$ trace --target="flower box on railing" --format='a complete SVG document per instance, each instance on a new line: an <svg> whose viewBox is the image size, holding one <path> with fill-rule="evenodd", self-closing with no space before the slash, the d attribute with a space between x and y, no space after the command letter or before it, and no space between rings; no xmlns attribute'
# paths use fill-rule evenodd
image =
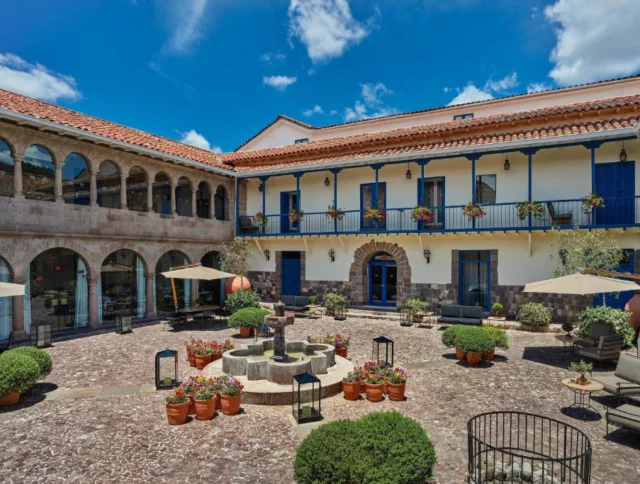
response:
<svg viewBox="0 0 640 484"><path fill-rule="evenodd" d="M379 222L383 222L386 217L386 212L384 209L374 208L369 208L364 211L363 216L365 220L369 220Z"/></svg>
<svg viewBox="0 0 640 484"><path fill-rule="evenodd" d="M517 204L517 209L518 217L521 221L526 219L530 215L539 220L544 219L545 215L545 211L544 206L540 203L536 201L527 202L521 202Z"/></svg>
<svg viewBox="0 0 640 484"><path fill-rule="evenodd" d="M479 205L471 203L467 203L462 209L463 214L470 220L477 219L481 219L485 215L485 211L483 207Z"/></svg>
<svg viewBox="0 0 640 484"><path fill-rule="evenodd" d="M304 211L300 210L292 209L289 213L289 219L291 223L295 223L301 220L303 220L302 219L304 215Z"/></svg>
<svg viewBox="0 0 640 484"><path fill-rule="evenodd" d="M344 210L338 208L337 209L335 205L330 205L325 213L325 216L330 219L340 221L343 219L345 212Z"/></svg>
<svg viewBox="0 0 640 484"><path fill-rule="evenodd" d="M417 206L412 209L411 216L412 220L419 222L424 222L429 223L433 222L434 218L434 214L432 209L428 207L422 206Z"/></svg>
<svg viewBox="0 0 640 484"><path fill-rule="evenodd" d="M582 210L585 215L590 215L594 209L599 208L604 208L605 206L603 197L596 193L591 193L581 198L582 206Z"/></svg>
<svg viewBox="0 0 640 484"><path fill-rule="evenodd" d="M258 212L253 216L252 220L255 225L260 227L264 227L268 224L268 220L267 216L263 213L262 212Z"/></svg>

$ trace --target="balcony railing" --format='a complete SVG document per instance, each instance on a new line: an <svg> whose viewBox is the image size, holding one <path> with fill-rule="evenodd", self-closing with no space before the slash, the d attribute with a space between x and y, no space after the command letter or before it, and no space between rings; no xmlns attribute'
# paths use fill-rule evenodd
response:
<svg viewBox="0 0 640 484"><path fill-rule="evenodd" d="M640 196L626 198L605 198L605 207L595 209L592 214L585 213L581 199L540 201L545 211L540 217L526 216L522 221L518 214L518 202L482 204L485 214L481 218L471 219L464 215L462 205L433 207L433 220L429 222L421 222L412 220L412 208L387 208L385 219L378 221L365 219L363 210L346 210L341 220L335 220L326 216L325 212L305 213L302 219L294 223L289 220L288 214L268 215L264 226L254 223L252 216L240 216L238 234L244 236L276 236L399 233L431 233L489 231L538 230L550 229L554 227L567 228L578 226L582 228L605 228L640 226Z"/></svg>

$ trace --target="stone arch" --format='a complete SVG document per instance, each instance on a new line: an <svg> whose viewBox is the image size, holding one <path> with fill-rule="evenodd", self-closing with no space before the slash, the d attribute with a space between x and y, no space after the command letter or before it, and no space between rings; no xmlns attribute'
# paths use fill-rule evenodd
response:
<svg viewBox="0 0 640 484"><path fill-rule="evenodd" d="M4 281L4 280L0 278L0 281L9 282L13 281L15 277L15 274L13 268L11 264L6 258L1 255L0 256L0 266L1 268L3 264L4 269L6 269L5 275L8 275L9 280ZM2 272L0 272L0 276L3 276Z"/></svg>
<svg viewBox="0 0 640 484"><path fill-rule="evenodd" d="M399 307L409 295L411 286L411 276L412 274L407 255L404 249L396 243L385 242L372 240L358 248L354 253L354 259L350 267L349 279L352 290L351 294L352 302L359 304L365 304L368 302L369 286L369 262L374 255L380 252L385 252L391 255L397 264L397 303Z"/></svg>
<svg viewBox="0 0 640 484"><path fill-rule="evenodd" d="M6 135L2 135L1 137L0 135L0 141L4 142L7 146L9 148L10 156L13 158L17 152L14 144Z"/></svg>

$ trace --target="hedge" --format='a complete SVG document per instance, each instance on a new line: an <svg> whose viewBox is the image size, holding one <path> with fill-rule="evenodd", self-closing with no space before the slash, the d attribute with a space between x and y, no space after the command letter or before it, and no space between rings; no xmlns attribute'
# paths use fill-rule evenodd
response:
<svg viewBox="0 0 640 484"><path fill-rule="evenodd" d="M0 357L0 397L3 397L12 392L24 393L36 382L40 375L40 368L34 359L21 353L13 352L5 352Z"/></svg>
<svg viewBox="0 0 640 484"><path fill-rule="evenodd" d="M34 347L26 346L12 349L2 354L2 356L13 353L17 353L22 354L31 358L37 363L40 369L40 377L44 377L50 373L52 369L52 360L50 356L43 350Z"/></svg>

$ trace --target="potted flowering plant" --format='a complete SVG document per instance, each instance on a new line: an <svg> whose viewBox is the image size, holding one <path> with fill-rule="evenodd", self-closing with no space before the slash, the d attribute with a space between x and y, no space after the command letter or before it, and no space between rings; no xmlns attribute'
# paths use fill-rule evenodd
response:
<svg viewBox="0 0 640 484"><path fill-rule="evenodd" d="M210 420L212 419L216 409L216 396L209 385L205 385L196 393L195 398L196 420Z"/></svg>
<svg viewBox="0 0 640 484"><path fill-rule="evenodd" d="M344 358L347 358L349 344L350 342L350 336L345 336L341 334L337 333L333 338L333 343L332 343L335 348L335 354Z"/></svg>
<svg viewBox="0 0 640 484"><path fill-rule="evenodd" d="M296 209L291 209L289 212L289 219L291 223L295 223L301 220L303 220L302 219L304 215L304 211Z"/></svg>
<svg viewBox="0 0 640 484"><path fill-rule="evenodd" d="M266 215L262 212L258 212L253 216L252 220L254 224L260 227L265 227L268 223L268 219Z"/></svg>
<svg viewBox="0 0 640 484"><path fill-rule="evenodd" d="M383 381L383 394L386 395L388 394L388 382L390 377L393 370L390 366L381 366L379 369L378 374L382 377Z"/></svg>
<svg viewBox="0 0 640 484"><path fill-rule="evenodd" d="M590 215L595 208L604 208L605 206L603 197L596 193L591 193L581 198L582 206L582 210L585 215Z"/></svg>
<svg viewBox="0 0 640 484"><path fill-rule="evenodd" d="M213 350L209 343L202 342L194 348L195 359L196 361L196 368L199 370L203 370L205 366L211 362L212 358Z"/></svg>
<svg viewBox="0 0 640 484"><path fill-rule="evenodd" d="M415 206L412 210L411 217L413 221L420 222L425 222L429 223L433 222L434 216L433 210L428 207L424 206Z"/></svg>
<svg viewBox="0 0 640 484"><path fill-rule="evenodd" d="M483 207L479 205L471 202L463 206L462 210L464 215L470 220L475 219L481 219L485 215L485 211Z"/></svg>
<svg viewBox="0 0 640 484"><path fill-rule="evenodd" d="M219 379L221 386L219 391L221 398L221 405L223 414L228 415L234 415L239 412L242 393L244 387L239 380L230 375L225 375Z"/></svg>
<svg viewBox="0 0 640 484"><path fill-rule="evenodd" d="M189 363L191 367L196 367L194 348L199 344L200 340L196 338L191 338L191 339L185 342L186 352L187 350L187 356Z"/></svg>
<svg viewBox="0 0 640 484"><path fill-rule="evenodd" d="M216 341L210 341L207 346L208 346L210 354L210 361L214 361L221 358L222 357L223 349L223 345L220 343Z"/></svg>
<svg viewBox="0 0 640 484"><path fill-rule="evenodd" d="M384 379L382 375L378 372L368 372L365 377L366 387L366 397L368 401L374 402L378 402L383 400L384 383Z"/></svg>
<svg viewBox="0 0 640 484"><path fill-rule="evenodd" d="M187 380L183 381L179 387L184 395L189 399L190 405L188 411L189 415L195 414L195 396L197 392L201 389L202 383L202 377L196 376L190 376Z"/></svg>
<svg viewBox="0 0 640 484"><path fill-rule="evenodd" d="M542 204L538 202L534 201L525 201L517 204L517 209L518 217L521 221L526 219L530 215L537 219L543 219L545 215L545 210Z"/></svg>
<svg viewBox="0 0 640 484"><path fill-rule="evenodd" d="M361 374L361 386L360 393L366 393L366 378L369 373L379 373L382 368L379 364L373 361L366 361L363 366L363 370Z"/></svg>
<svg viewBox="0 0 640 484"><path fill-rule="evenodd" d="M344 397L346 400L355 401L359 399L359 396L363 371L362 367L354 367L353 371L348 372L348 373L342 380L342 388L344 393Z"/></svg>
<svg viewBox="0 0 640 484"><path fill-rule="evenodd" d="M391 370L387 378L387 382L389 399L393 401L403 401L405 396L406 382L409 377L409 375L404 369L400 368L396 368Z"/></svg>
<svg viewBox="0 0 640 484"><path fill-rule="evenodd" d="M171 394L165 398L165 406L169 425L180 425L185 423L188 417L189 413L190 402L188 398L181 387L179 387Z"/></svg>
<svg viewBox="0 0 640 484"><path fill-rule="evenodd" d="M370 220L376 223L380 223L385 221L386 215L386 210L377 208L372 207L365 209L363 216L366 220Z"/></svg>
<svg viewBox="0 0 640 484"><path fill-rule="evenodd" d="M344 217L345 211L336 207L335 205L330 205L329 204L328 209L325 213L325 216L329 219L340 221L342 221L343 217Z"/></svg>

